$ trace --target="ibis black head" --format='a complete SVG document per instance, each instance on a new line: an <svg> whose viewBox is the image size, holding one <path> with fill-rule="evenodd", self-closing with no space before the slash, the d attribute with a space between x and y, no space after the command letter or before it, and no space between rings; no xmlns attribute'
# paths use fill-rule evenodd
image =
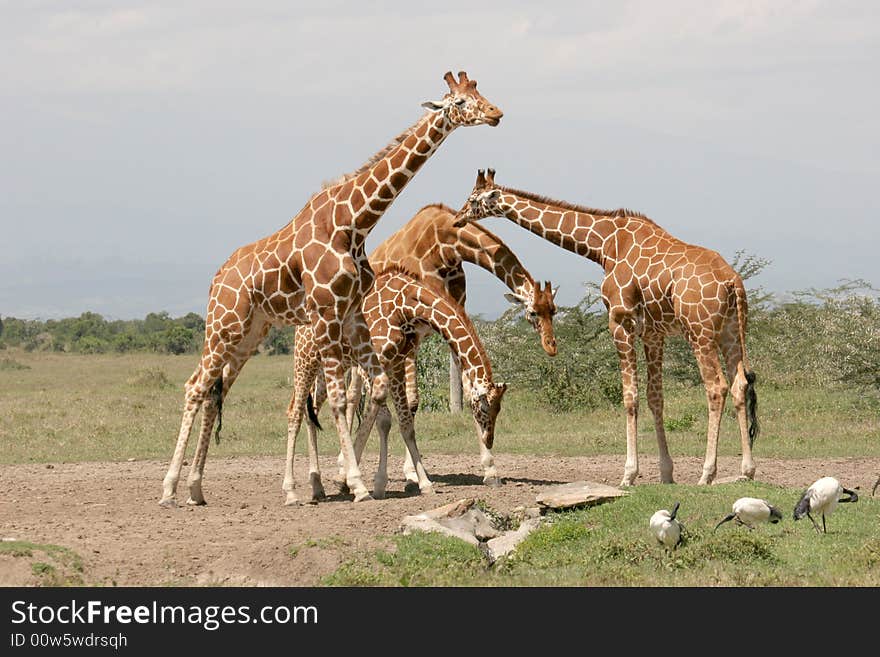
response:
<svg viewBox="0 0 880 657"><path fill-rule="evenodd" d="M801 519L809 513L810 509L810 496L808 491L804 493L794 509L793 518L795 520Z"/></svg>
<svg viewBox="0 0 880 657"><path fill-rule="evenodd" d="M769 509L770 513L769 521L774 524L778 523L783 517L782 512L777 507L768 504Z"/></svg>
<svg viewBox="0 0 880 657"><path fill-rule="evenodd" d="M680 502L676 502L670 515L670 520L674 520L675 519L680 506Z"/></svg>

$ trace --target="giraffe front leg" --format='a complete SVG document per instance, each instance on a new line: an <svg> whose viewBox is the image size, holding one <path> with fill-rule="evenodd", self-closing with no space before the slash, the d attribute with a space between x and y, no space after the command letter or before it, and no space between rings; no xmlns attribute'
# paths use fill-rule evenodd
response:
<svg viewBox="0 0 880 657"><path fill-rule="evenodd" d="M674 483L673 476L673 464L669 451L665 431L663 416L664 401L663 397L662 368L664 345L664 335L656 333L643 336L647 368L647 401L653 416L658 447L659 465L662 483Z"/></svg>
<svg viewBox="0 0 880 657"><path fill-rule="evenodd" d="M415 439L413 417L408 406L406 393L403 367L398 364L390 369L389 384L391 396L395 405L401 435L405 443L416 473L419 490L422 494L433 494L434 490L422 463Z"/></svg>
<svg viewBox="0 0 880 657"><path fill-rule="evenodd" d="M494 458L490 448L486 447L487 446L480 441L481 463L484 469L484 474L483 483L488 486L493 487L502 487L502 482L497 473L494 462Z"/></svg>
<svg viewBox="0 0 880 657"><path fill-rule="evenodd" d="M175 448L169 468L163 480L163 493L159 503L162 507L171 508L177 506L176 491L189 437L195 418L202 406L212 386L220 375L223 369L223 362L219 357L212 354L203 354L201 363L185 385L185 400L182 420Z"/></svg>
<svg viewBox="0 0 880 657"><path fill-rule="evenodd" d="M627 453L623 478L620 486L633 486L639 472L637 442L638 400L638 382L637 361L635 347L635 335L621 324L612 319L608 325L619 356L622 384L623 399L626 415L626 431Z"/></svg>

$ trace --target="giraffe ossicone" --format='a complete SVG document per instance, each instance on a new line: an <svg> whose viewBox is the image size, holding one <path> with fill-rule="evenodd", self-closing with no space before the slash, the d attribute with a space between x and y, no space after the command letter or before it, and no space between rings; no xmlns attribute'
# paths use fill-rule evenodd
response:
<svg viewBox="0 0 880 657"><path fill-rule="evenodd" d="M204 405L200 434L188 479L189 504L204 504L202 481L211 430L222 407L222 402L247 360L254 354L272 325L311 325L320 350L329 399L346 464L346 480L357 501L370 498L358 468L345 418L344 348L350 348L373 383L371 393L376 400L385 399L387 379L370 344L370 335L361 311L362 300L374 281L364 250L365 239L379 219L421 167L457 126L497 125L504 113L476 91L476 84L462 71L457 79L449 72L444 77L449 88L438 108L432 109L356 170L315 193L292 220L275 233L236 250L213 277L207 309L204 345L199 365L186 383L183 416L170 466L163 481L162 506L175 506L176 490L189 436L196 416ZM282 487L295 497L292 471L287 471ZM296 438L288 430L288 458L291 463ZM220 394L208 395L215 384Z"/></svg>
<svg viewBox="0 0 880 657"><path fill-rule="evenodd" d="M575 205L496 184L494 169L478 170L473 190L456 216L456 227L491 216L505 217L550 242L598 263L606 273L600 290L609 315L609 328L619 356L626 414L627 454L622 485L633 485L638 475L637 429L638 407L637 337L642 340L647 362L647 401L654 417L662 482L673 482L673 464L668 450L663 419L662 364L665 336L680 334L688 341L697 360L706 391L709 413L706 455L699 483L710 484L717 475L717 448L722 410L729 392L733 398L740 433L742 454L741 475L753 479L755 467L751 452L758 430L755 376L749 366L746 350L747 296L741 277L717 252L678 240L644 215L626 209L604 210ZM725 359L727 379L719 358L719 350Z"/></svg>

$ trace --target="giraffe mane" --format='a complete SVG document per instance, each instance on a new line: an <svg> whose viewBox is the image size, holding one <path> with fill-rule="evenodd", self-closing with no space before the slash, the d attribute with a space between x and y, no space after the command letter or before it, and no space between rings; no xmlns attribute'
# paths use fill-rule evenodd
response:
<svg viewBox="0 0 880 657"><path fill-rule="evenodd" d="M549 205L590 215L614 218L618 217L635 218L644 221L653 225L658 225L642 213L626 208L619 208L610 210L593 208L586 206L577 205L569 202L559 200L514 188L499 186L500 190L523 197L530 200Z"/></svg>
<svg viewBox="0 0 880 657"><path fill-rule="evenodd" d="M321 190L325 190L338 185L348 182L371 168L385 157L395 148L401 144L415 129L428 113L422 115L417 121L396 136L383 148L370 157L363 165L354 171L342 175L337 178L322 182Z"/></svg>
<svg viewBox="0 0 880 657"><path fill-rule="evenodd" d="M393 263L380 272L375 274L375 286L381 277L389 277L396 274L409 279L415 284L436 295L451 305L457 316L474 337L474 343L485 366L486 371L490 381L494 380L490 361L471 319L463 307L444 291L426 286L419 277Z"/></svg>

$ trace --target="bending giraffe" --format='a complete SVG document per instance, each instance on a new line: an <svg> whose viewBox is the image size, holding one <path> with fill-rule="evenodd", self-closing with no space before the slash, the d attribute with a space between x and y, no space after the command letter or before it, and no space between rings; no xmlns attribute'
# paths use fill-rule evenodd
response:
<svg viewBox="0 0 880 657"><path fill-rule="evenodd" d="M400 432L407 447L407 454L414 464L418 489L425 494L433 494L433 487L421 463L414 432L414 416L407 393L405 366L412 356L424 327L439 333L447 343L460 364L478 435L485 480L497 479L492 452L496 419L507 384L493 382L491 363L465 310L442 290L437 290L400 269L391 267L376 275L374 287L364 300L363 312L371 333L373 347L389 378L389 390L396 409ZM294 393L291 403L291 414L300 423L309 389L319 368L320 355L309 327L301 327L296 331ZM374 420L380 434L380 462L374 482L373 497L383 498L387 481L387 439L392 420L386 404L373 399L370 411L365 418L354 449L359 461ZM310 479L313 489L313 501L319 500L323 495L317 457L317 435L313 426L309 424ZM323 402L323 387L319 386L314 401L315 414ZM349 361L355 367L358 362L353 358Z"/></svg>
<svg viewBox="0 0 880 657"><path fill-rule="evenodd" d="M466 300L465 262L477 265L496 276L511 292L504 295L509 302L522 305L526 317L539 336L541 345L548 355L556 356L557 348L552 322L556 312L555 295L558 288L553 289L547 280L543 286L536 282L514 253L501 239L479 224L470 224L454 228L455 212L444 204L431 204L419 210L408 223L381 243L369 257L370 265L376 274L392 268L406 272L436 292L445 293L463 308ZM418 388L416 382L416 357L420 342L432 329L426 324L416 324L413 345L404 363L408 404L411 413L415 414L419 406ZM362 381L355 371L349 391L349 405L359 400ZM409 486L418 484L416 472L407 452L404 464L404 473ZM501 483L493 469L484 478L484 483L495 486ZM315 384L320 386L322 378L318 376ZM350 407L349 422L354 411ZM306 429L314 430L310 422Z"/></svg>
<svg viewBox="0 0 880 657"><path fill-rule="evenodd" d="M647 364L647 401L654 417L662 482L673 482L673 465L668 449L663 421L662 364L665 335L683 334L694 352L706 390L709 415L706 455L699 484L710 484L717 474L717 445L722 411L728 392L732 394L741 436L742 455L741 474L751 480L755 472L751 449L758 432L754 373L750 370L746 352L747 297L741 278L717 252L680 241L643 215L622 209L610 211L587 208L496 185L492 168L487 175L480 171L473 191L456 217L458 224L492 216L503 216L558 246L597 262L606 273L600 290L609 315L609 328L619 356L627 421L627 454L622 485L633 485L638 474L637 432L638 386L636 339L642 338ZM729 385L719 359L719 348L724 357Z"/></svg>
<svg viewBox="0 0 880 657"><path fill-rule="evenodd" d="M441 100L422 103L428 112L355 171L315 194L290 222L275 233L235 251L213 277L207 311L204 348L199 365L186 384L183 416L173 457L163 483L162 505L172 506L191 427L203 403L205 407L198 444L188 479L190 496L187 504L203 504L202 479L211 430L222 408L222 402L246 361L252 356L272 324L310 325L320 348L332 411L346 461L346 480L357 501L369 498L356 462L344 413L345 403L343 349L347 344L369 376L375 377L372 395L383 400L386 393L384 374L370 345L370 337L361 310L363 297L370 289L373 278L363 247L368 234L404 187L456 127L499 123L503 113L482 96L463 71L457 81L450 71L443 76L450 90ZM283 488L289 497L296 494L291 470L285 473ZM297 434L288 432L288 452L291 460Z"/></svg>

